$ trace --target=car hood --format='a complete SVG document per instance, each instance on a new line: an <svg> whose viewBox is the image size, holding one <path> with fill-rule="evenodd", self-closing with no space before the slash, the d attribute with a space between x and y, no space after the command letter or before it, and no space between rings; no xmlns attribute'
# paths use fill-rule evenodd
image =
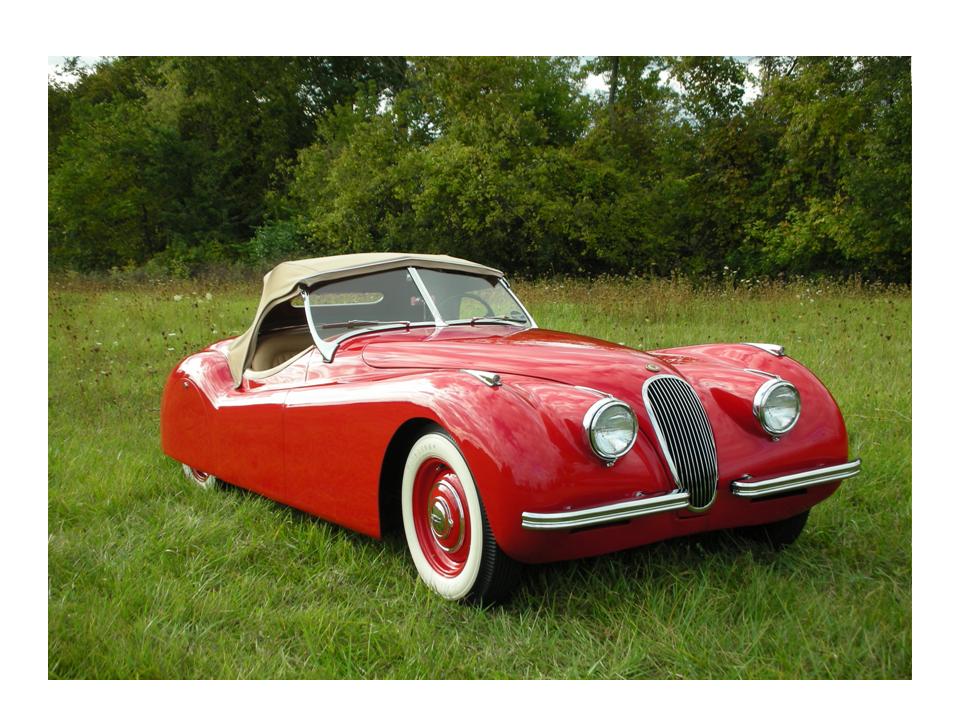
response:
<svg viewBox="0 0 960 720"><path fill-rule="evenodd" d="M363 359L368 365L378 368L470 369L546 379L573 385L586 385L609 393L625 385L634 386L656 372L666 370L681 374L669 359L598 339L573 334L537 329L509 334L448 340L440 338L411 342L396 341L368 343L363 350Z"/></svg>
<svg viewBox="0 0 960 720"><path fill-rule="evenodd" d="M720 476L727 479L749 474L765 474L809 467L812 456L826 464L845 454L846 438L836 402L813 374L794 360L741 343L688 346L646 352L588 337L538 329L495 335L450 336L453 329L437 332L420 341L398 338L373 340L361 350L365 363L381 369L485 370L504 374L504 384L546 415L565 413L564 401L539 382L527 382L526 378L597 390L627 403L636 411L639 427L650 446L657 447L656 433L643 398L644 383L653 376L676 375L688 381L702 401L715 439ZM796 427L784 441L773 444L754 416L753 401L760 386L779 376L794 384L803 398L804 412ZM464 397L465 409L472 407Z"/></svg>

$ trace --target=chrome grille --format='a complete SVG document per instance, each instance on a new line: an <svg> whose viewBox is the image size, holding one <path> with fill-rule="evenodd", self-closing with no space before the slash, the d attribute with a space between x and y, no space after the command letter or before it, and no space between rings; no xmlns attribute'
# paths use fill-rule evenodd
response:
<svg viewBox="0 0 960 720"><path fill-rule="evenodd" d="M647 380L643 388L644 402L650 418L678 489L690 493L690 507L701 510L710 506L716 495L718 475L715 443L708 417L697 395L687 382L675 376L659 375Z"/></svg>

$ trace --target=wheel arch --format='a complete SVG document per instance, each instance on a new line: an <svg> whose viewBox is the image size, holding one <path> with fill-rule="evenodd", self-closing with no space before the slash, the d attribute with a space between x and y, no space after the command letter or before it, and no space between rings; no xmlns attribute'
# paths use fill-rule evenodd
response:
<svg viewBox="0 0 960 720"><path fill-rule="evenodd" d="M399 508L403 468L413 443L430 427L449 434L469 467L484 507L494 537L506 554L512 557L527 540L520 521L521 511L535 506L546 494L553 504L576 501L589 502L606 500L611 492L619 497L626 486L635 491L637 477L644 477L650 487L659 486L659 477L649 466L657 461L636 452L613 468L606 468L585 446L580 423L584 411L596 400L597 392L540 379L504 375L502 386L491 387L462 372L430 374L430 391L423 390L408 406L407 413L391 435L380 462L376 506L380 537L403 529ZM616 481L612 490L595 481L602 475ZM583 475L583 483L564 484L564 478Z"/></svg>
<svg viewBox="0 0 960 720"><path fill-rule="evenodd" d="M551 424L541 408L537 408L507 385L493 389L461 371L430 372L428 388L421 388L409 404L406 417L391 436L381 461L377 490L377 513L380 537L403 530L400 508L400 494L403 470L409 452L418 438L431 428L450 436L467 464L483 500L494 534L499 538L506 530L506 516L515 505L511 500L515 479L531 475L523 470L532 464L547 474L555 474L556 459L549 453L535 453L541 461L534 461L526 447L520 448L514 440L518 428L522 427L539 437L538 447L547 447L548 428Z"/></svg>
<svg viewBox="0 0 960 720"><path fill-rule="evenodd" d="M388 444L382 461L378 486L378 509L381 536L394 535L402 535L403 530L400 500L401 482L404 464L411 448L418 438L431 428L439 428L446 430L436 420L426 417L414 417L405 421L397 428Z"/></svg>
<svg viewBox="0 0 960 720"><path fill-rule="evenodd" d="M219 446L208 370L218 361L213 352L203 351L186 358L173 368L167 379L161 398L159 420L161 448L165 454L194 468L207 472L217 464Z"/></svg>

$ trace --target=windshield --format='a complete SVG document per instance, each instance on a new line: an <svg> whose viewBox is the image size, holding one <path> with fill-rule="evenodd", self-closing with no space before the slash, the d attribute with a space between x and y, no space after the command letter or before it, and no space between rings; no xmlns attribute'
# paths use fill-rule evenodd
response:
<svg viewBox="0 0 960 720"><path fill-rule="evenodd" d="M529 318L505 286L495 277L473 275L464 273L420 268L417 272L444 322L451 324L482 321L524 325L530 325Z"/></svg>
<svg viewBox="0 0 960 720"><path fill-rule="evenodd" d="M311 324L320 339L328 339L359 327L396 323L434 323L434 319L408 269L399 269L377 273L335 280L313 288L308 294L307 301Z"/></svg>
<svg viewBox="0 0 960 720"><path fill-rule="evenodd" d="M315 342L326 362L331 362L341 341L352 335L390 329L401 329L415 325L466 324L499 324L533 328L533 322L507 288L498 278L420 268L416 269L399 269L335 280L312 287L303 297L309 327ZM421 288L426 290L426 300Z"/></svg>

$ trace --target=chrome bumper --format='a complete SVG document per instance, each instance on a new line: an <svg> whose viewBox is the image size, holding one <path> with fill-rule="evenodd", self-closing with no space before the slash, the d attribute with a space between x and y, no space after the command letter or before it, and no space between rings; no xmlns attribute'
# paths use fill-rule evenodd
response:
<svg viewBox="0 0 960 720"><path fill-rule="evenodd" d="M530 530L561 530L586 528L658 513L685 509L689 507L689 493L676 491L667 494L583 509L549 513L522 512L522 528ZM731 482L731 489L734 495L750 498L769 496L852 477L859 472L861 463L858 459L848 463L756 482L742 480Z"/></svg>
<svg viewBox="0 0 960 720"><path fill-rule="evenodd" d="M860 472L861 460L857 459L847 463L755 482L740 480L731 483L731 489L734 495L750 498L763 497L832 482L851 477Z"/></svg>

